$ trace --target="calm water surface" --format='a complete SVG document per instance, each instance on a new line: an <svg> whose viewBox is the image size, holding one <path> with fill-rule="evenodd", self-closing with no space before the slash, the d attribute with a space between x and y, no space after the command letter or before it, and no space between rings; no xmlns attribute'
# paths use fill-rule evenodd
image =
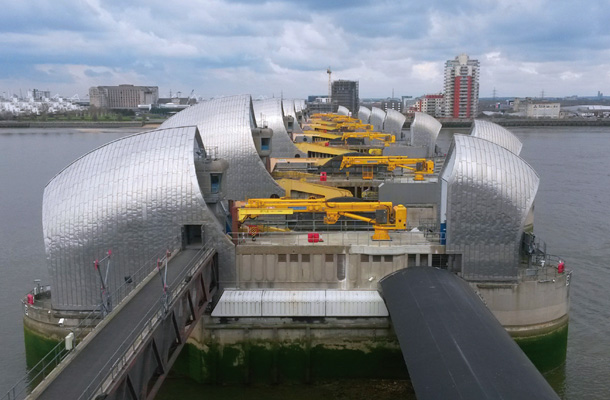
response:
<svg viewBox="0 0 610 400"><path fill-rule="evenodd" d="M610 128L514 128L510 129L523 141L522 157L540 174L541 181L536 200L535 221L535 234L547 243L549 252L562 256L574 272L571 291L572 296L567 361L563 367L546 376L563 399L610 399L610 251L610 216L607 205L610 194ZM0 397L25 373L25 353L23 341L21 297L32 288L34 278L48 283L41 223L42 194L45 184L66 165L87 151L138 130L68 130L0 129L0 319ZM332 383L325 386L303 387L292 389L215 389L211 398L284 398L291 393L302 398L335 397L346 388ZM171 381L162 391L163 398L200 398L204 389L194 384ZM383 382L388 398L399 397L402 389ZM371 393L362 390L344 398L371 397ZM447 137L442 137L442 143L447 143Z"/></svg>

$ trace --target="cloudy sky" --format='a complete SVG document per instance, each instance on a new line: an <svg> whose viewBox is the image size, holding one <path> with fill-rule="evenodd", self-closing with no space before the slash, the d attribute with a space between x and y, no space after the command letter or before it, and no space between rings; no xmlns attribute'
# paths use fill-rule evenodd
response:
<svg viewBox="0 0 610 400"><path fill-rule="evenodd" d="M610 2L603 0L431 0L424 1L348 0L249 1L227 0L107 0L4 0L0 11L0 94L35 88L69 96L77 94L82 98L91 86L127 83L159 86L161 97L180 91L185 97L194 89L196 96L207 97L240 93L264 96L304 97L311 94L327 94L327 67L331 66L333 79L360 80L360 97L387 97L392 94L417 96L442 91L444 62L464 52L481 63L480 97L491 97L495 87L497 96L539 96L596 95L598 90L610 94Z"/></svg>

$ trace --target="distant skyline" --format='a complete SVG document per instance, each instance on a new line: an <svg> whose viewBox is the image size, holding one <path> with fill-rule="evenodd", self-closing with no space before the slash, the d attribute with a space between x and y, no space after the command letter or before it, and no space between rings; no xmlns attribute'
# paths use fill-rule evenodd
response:
<svg viewBox="0 0 610 400"><path fill-rule="evenodd" d="M68 96L87 94L89 86L126 84L159 86L161 98L180 91L185 98L194 89L195 94L204 98L242 93L258 96L278 96L304 98L308 95L325 95L328 90L327 66L331 66L333 79L359 80L361 98L407 95L416 96L443 91L443 64L463 52L480 61L480 97L504 96L539 97L543 90L546 97L595 96L598 91L610 93L610 36L606 27L610 12L606 1L546 0L433 0L426 2L343 0L335 1L311 0L262 2L233 0L194 2L91 0L53 2L46 0L4 2L0 16L0 49L3 60L0 66L0 94L25 92L34 88Z"/></svg>

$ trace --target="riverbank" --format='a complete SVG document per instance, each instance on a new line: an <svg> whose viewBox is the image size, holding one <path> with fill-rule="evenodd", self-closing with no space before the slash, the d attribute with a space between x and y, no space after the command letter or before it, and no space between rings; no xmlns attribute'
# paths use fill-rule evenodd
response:
<svg viewBox="0 0 610 400"><path fill-rule="evenodd" d="M144 126L143 121L0 121L0 128L131 128Z"/></svg>
<svg viewBox="0 0 610 400"><path fill-rule="evenodd" d="M153 129L157 128L163 121L156 121L139 121L0 121L0 128L105 128L136 128L143 127ZM489 121L505 127L597 127L610 126L610 119L590 120L592 119L516 119L509 118L505 119L489 119ZM451 119L447 120L439 119L444 128L472 128L472 120L457 120ZM403 128L408 130L412 121L407 120Z"/></svg>
<svg viewBox="0 0 610 400"><path fill-rule="evenodd" d="M590 127L597 127L610 126L610 119L583 119L579 118L569 119L527 119L499 118L487 119L481 118L481 120L486 120L505 127ZM443 128L471 128L472 124L472 120L456 119L441 119L438 120L442 123ZM407 130L410 126L411 121L406 120L404 128Z"/></svg>

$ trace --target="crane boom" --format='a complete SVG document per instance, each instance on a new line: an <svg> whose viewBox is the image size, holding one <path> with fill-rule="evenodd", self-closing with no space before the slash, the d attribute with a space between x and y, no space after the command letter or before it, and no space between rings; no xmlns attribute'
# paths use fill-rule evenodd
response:
<svg viewBox="0 0 610 400"><path fill-rule="evenodd" d="M357 131L353 132L344 132L342 135L342 140L345 141L350 138L367 138L371 140L378 140L384 142L384 145L387 146L392 143L395 143L395 138L394 134L365 131Z"/></svg>
<svg viewBox="0 0 610 400"><path fill-rule="evenodd" d="M255 218L262 215L291 215L295 213L325 213L324 224L335 224L341 216L364 221L372 224L375 231L372 240L391 240L388 231L393 230L406 230L407 209L402 205L393 206L392 202L335 202L324 199L270 199L249 199L244 206L238 208L238 219L241 223L250 218ZM368 218L357 213L375 213L375 218Z"/></svg>
<svg viewBox="0 0 610 400"><path fill-rule="evenodd" d="M363 166L386 165L389 172L393 171L399 167L411 171L415 173L415 180L423 180L423 174L430 174L434 173L434 161L423 158L411 158L403 156L343 156L340 170L354 166Z"/></svg>

